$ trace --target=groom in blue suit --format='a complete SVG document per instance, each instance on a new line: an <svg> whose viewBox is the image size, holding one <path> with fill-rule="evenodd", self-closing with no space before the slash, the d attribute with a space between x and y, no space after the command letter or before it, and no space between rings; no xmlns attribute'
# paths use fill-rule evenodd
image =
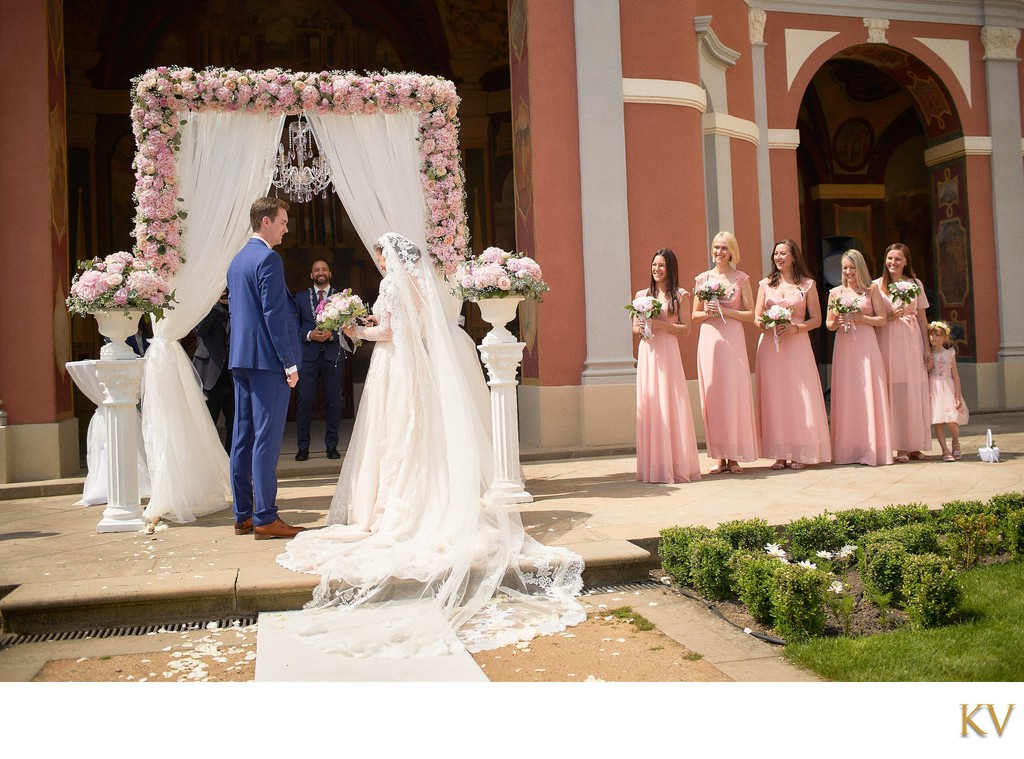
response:
<svg viewBox="0 0 1024 759"><path fill-rule="evenodd" d="M282 258L273 248L280 243L287 230L289 204L282 199L265 197L256 200L251 207L250 218L253 235L232 261L227 272L227 284L231 297L232 328L230 332L229 361L235 387L235 421L230 463L236 535L255 533L255 539L289 538L305 529L287 524L278 517L276 472L291 390L298 382L297 364L301 359L293 301L286 287Z"/></svg>

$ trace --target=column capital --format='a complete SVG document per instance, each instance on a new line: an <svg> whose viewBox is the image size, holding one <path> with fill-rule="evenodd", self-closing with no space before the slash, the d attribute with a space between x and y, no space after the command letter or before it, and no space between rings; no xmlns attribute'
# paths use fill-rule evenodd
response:
<svg viewBox="0 0 1024 759"><path fill-rule="evenodd" d="M879 18L863 18L863 24L868 30L868 35L867 42L871 44L887 44L888 42L886 35L886 31L889 27L890 22L889 19Z"/></svg>
<svg viewBox="0 0 1024 759"><path fill-rule="evenodd" d="M762 8L750 8L748 14L748 18L749 38L752 45L764 45L764 35L766 24L767 14Z"/></svg>
<svg viewBox="0 0 1024 759"><path fill-rule="evenodd" d="M984 26L981 30L981 37L985 51L984 60L1000 60L1017 61L1016 49L1020 39L1020 30L1014 27Z"/></svg>

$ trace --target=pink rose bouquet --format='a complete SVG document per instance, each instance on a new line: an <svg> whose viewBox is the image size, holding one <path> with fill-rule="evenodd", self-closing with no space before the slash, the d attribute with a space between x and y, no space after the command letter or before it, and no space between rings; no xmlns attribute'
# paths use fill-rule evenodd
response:
<svg viewBox="0 0 1024 759"><path fill-rule="evenodd" d="M888 286L888 290L894 304L901 302L904 304L908 304L916 299L921 292L921 287L916 281L910 280L902 280L897 282L891 282Z"/></svg>
<svg viewBox="0 0 1024 759"><path fill-rule="evenodd" d="M316 306L315 313L317 328L326 331L337 331L356 324L357 320L368 315L368 310L359 296L353 294L350 288L333 294ZM361 341L353 338L355 347L361 346Z"/></svg>
<svg viewBox="0 0 1024 759"><path fill-rule="evenodd" d="M642 340L649 340L654 336L650 328L649 321L660 313L662 308L662 303L658 298L648 295L636 298L629 304L623 307L632 317L640 320L642 328L640 336Z"/></svg>
<svg viewBox="0 0 1024 759"><path fill-rule="evenodd" d="M792 311L775 303L762 313L761 319L764 329L772 329L776 349L778 352L780 339L777 330L778 325L792 323Z"/></svg>
<svg viewBox="0 0 1024 759"><path fill-rule="evenodd" d="M857 313L861 311L859 296L847 295L833 297L829 302L828 307L831 311L841 316L846 314ZM843 326L844 332L849 332L852 326L855 331L856 327L853 322L843 321Z"/></svg>
<svg viewBox="0 0 1024 759"><path fill-rule="evenodd" d="M164 310L173 309L174 296L163 276L156 270L151 262L126 252L115 252L105 258L79 262L78 267L81 271L73 278L66 302L69 313L79 315L120 310L134 310L155 315L157 319L161 318Z"/></svg>
<svg viewBox="0 0 1024 759"><path fill-rule="evenodd" d="M724 284L720 283L713 283L710 281L705 281L704 283L696 287L694 291L695 297L704 302L711 301L718 305L720 300L730 298L732 288L726 288ZM726 318L719 308L715 310L724 322Z"/></svg>

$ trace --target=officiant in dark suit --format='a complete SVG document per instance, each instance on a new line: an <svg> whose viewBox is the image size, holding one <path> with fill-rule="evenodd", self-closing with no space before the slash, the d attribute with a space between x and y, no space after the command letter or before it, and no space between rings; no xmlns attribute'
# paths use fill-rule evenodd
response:
<svg viewBox="0 0 1024 759"><path fill-rule="evenodd" d="M230 332L228 291L226 288L209 313L194 329L197 342L192 362L199 376L206 398L207 405L214 423L223 415L226 429L225 449L230 452L234 418L234 390L228 363L229 336Z"/></svg>
<svg viewBox="0 0 1024 759"><path fill-rule="evenodd" d="M318 306L338 290L332 287L330 266L325 259L316 259L311 266L310 277L314 286L298 292L294 296L299 318L299 338L302 350L302 363L299 374L296 414L297 452L295 458L298 462L308 460L309 454L312 408L317 395L318 386L322 384L326 427L325 446L327 459L339 459L341 455L337 449L339 438L339 426L342 408L342 389L345 370L346 352L350 348L345 337L340 332L317 329L316 314Z"/></svg>

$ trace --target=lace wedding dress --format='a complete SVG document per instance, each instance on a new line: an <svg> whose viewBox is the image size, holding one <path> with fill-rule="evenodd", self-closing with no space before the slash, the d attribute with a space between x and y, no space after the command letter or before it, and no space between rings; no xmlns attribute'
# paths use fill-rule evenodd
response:
<svg viewBox="0 0 1024 759"><path fill-rule="evenodd" d="M492 501L485 491L490 478L491 447L472 397L484 379L477 366L468 372L445 320L431 264L407 238L391 233L380 239L387 268L374 309L379 325L360 329L359 338L376 340L361 402L325 528L300 533L277 559L287 569L320 575L321 579L306 610L292 619L293 629L319 648L355 656L404 657L489 649L559 631L584 620L586 614L576 599L582 587L582 558L564 549L544 546L526 534L514 507Z"/></svg>

